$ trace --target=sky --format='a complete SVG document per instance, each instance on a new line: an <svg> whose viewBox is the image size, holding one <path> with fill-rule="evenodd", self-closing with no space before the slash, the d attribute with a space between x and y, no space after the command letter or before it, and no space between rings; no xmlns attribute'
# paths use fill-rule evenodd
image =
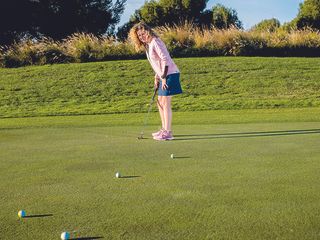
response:
<svg viewBox="0 0 320 240"><path fill-rule="evenodd" d="M303 2L303 0L209 0L207 6L208 9L210 9L215 5L219 3L229 8L233 8L237 11L238 17L242 21L244 29L248 29L256 24L265 19L276 18L282 23L290 21L298 15L299 4ZM145 4L145 0L127 0L125 10L118 25L120 26L127 22L132 14L139 8Z"/></svg>

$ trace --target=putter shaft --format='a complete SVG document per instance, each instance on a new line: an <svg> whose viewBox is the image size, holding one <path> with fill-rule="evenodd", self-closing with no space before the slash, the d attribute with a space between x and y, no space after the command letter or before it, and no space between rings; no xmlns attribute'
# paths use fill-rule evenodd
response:
<svg viewBox="0 0 320 240"><path fill-rule="evenodd" d="M157 92L158 88L155 88L154 91L152 98L150 102L147 114L145 117L142 131L141 132L139 137L137 138L139 139L143 139L144 131L145 128L148 122L149 115L152 108L152 106L154 102L155 96Z"/></svg>

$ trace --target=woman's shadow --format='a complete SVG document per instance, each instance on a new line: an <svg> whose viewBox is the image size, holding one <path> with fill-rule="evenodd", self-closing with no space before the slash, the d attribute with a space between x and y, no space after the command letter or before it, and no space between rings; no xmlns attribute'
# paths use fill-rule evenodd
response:
<svg viewBox="0 0 320 240"><path fill-rule="evenodd" d="M241 138L262 137L273 137L280 136L299 135L314 134L318 134L320 133L320 129L305 129L303 130L288 130L276 131L254 132L237 132L233 133L211 134L202 134L180 135L175 135L175 139L176 141L183 140L204 140L208 139L229 138Z"/></svg>

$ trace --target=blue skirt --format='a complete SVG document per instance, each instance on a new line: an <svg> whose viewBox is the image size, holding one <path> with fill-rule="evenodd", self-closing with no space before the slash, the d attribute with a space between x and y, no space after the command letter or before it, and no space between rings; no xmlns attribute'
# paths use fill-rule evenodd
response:
<svg viewBox="0 0 320 240"><path fill-rule="evenodd" d="M170 96L180 94L182 93L182 90L180 82L180 73L173 73L175 74L171 74L166 77L166 82L168 86L168 89L162 90L162 80L160 80L159 88L158 91L158 95L161 96Z"/></svg>

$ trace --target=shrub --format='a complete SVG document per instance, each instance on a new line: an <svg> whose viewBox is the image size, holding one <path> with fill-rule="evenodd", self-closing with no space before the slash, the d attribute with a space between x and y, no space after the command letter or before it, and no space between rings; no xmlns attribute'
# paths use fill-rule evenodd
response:
<svg viewBox="0 0 320 240"><path fill-rule="evenodd" d="M65 51L61 48L59 43L47 38L44 38L39 40L35 39L27 39L19 43L16 43L7 48L5 52L2 55L1 61L3 66L8 67L17 67L27 65L38 65L60 63L71 62L73 61L71 57L65 54Z"/></svg>
<svg viewBox="0 0 320 240"><path fill-rule="evenodd" d="M245 32L239 32L239 34L235 35L231 49L229 51L230 55L237 56L251 56L258 55L257 53L262 49L264 49L267 45L267 44L264 38L263 38L258 34L252 34Z"/></svg>
<svg viewBox="0 0 320 240"><path fill-rule="evenodd" d="M141 54L137 54L133 46L128 42L119 42L115 40L117 39L111 38L103 38L101 41L102 52L101 59L105 60L124 59L124 58L129 59L137 58L141 57Z"/></svg>
<svg viewBox="0 0 320 240"><path fill-rule="evenodd" d="M63 44L65 48L68 55L72 56L75 60L77 62L86 62L99 60L99 56L101 55L101 51L102 51L100 44L100 39L92 34L78 33L76 33L64 40Z"/></svg>
<svg viewBox="0 0 320 240"><path fill-rule="evenodd" d="M179 53L185 49L191 48L194 46L193 31L194 27L192 23L185 22L185 24L184 25L171 27L168 26L156 28L156 31L165 43L169 51L174 55L179 55Z"/></svg>
<svg viewBox="0 0 320 240"><path fill-rule="evenodd" d="M197 28L191 23L186 22L183 25L170 27L168 26L155 28L156 32L165 43L172 56L177 57L208 56L220 56L224 55L235 56L300 56L309 57L320 56L320 35L319 31L306 28L302 30L279 28L273 32L267 31L244 31L234 27L224 30L213 28L203 29ZM145 57L143 53L137 53L132 44L128 41L119 41L112 37L98 37L91 34L77 33L59 42L47 38L37 39L25 39L8 47L0 46L0 67L17 67L27 65L37 65L74 62L84 62L123 59L135 59Z"/></svg>

